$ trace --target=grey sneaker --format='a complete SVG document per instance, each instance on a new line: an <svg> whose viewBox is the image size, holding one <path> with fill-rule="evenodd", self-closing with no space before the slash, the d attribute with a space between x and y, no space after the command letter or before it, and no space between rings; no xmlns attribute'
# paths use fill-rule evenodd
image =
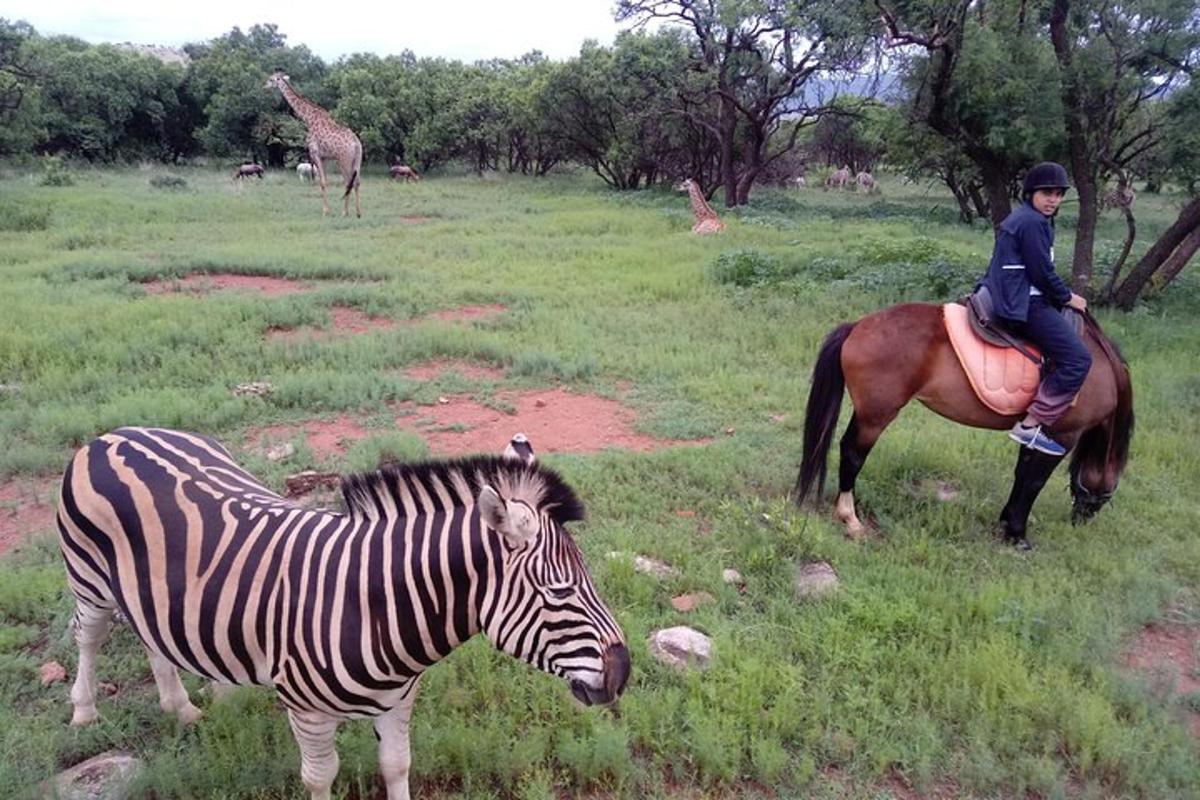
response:
<svg viewBox="0 0 1200 800"><path fill-rule="evenodd" d="M1041 425L1028 427L1019 422L1008 432L1010 437L1021 445L1048 455L1060 457L1066 455L1067 449L1042 432Z"/></svg>

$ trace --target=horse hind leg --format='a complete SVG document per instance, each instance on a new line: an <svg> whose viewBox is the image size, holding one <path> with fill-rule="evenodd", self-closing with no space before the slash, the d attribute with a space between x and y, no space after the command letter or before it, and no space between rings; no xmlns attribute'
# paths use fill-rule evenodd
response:
<svg viewBox="0 0 1200 800"><path fill-rule="evenodd" d="M74 621L75 637L79 652L77 676L69 694L74 708L71 724L75 726L87 725L99 717L95 702L95 658L101 646L110 634L113 609L98 607L77 599Z"/></svg>
<svg viewBox="0 0 1200 800"><path fill-rule="evenodd" d="M875 443L895 414L862 422L856 412L851 418L840 442L839 489L835 511L836 516L846 527L846 535L853 540L861 540L865 533L865 527L857 516L855 508L854 491L857 477Z"/></svg>

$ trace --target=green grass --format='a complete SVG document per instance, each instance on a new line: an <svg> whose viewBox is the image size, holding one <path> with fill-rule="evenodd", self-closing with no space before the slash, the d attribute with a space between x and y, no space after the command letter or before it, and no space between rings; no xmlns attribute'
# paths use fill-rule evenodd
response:
<svg viewBox="0 0 1200 800"><path fill-rule="evenodd" d="M781 797L883 798L895 772L923 791L952 784L965 797L1200 797L1200 766L1180 715L1190 698L1168 703L1116 667L1124 638L1171 607L1200 613L1200 509L1194 489L1200 479L1200 382L1194 370L1200 297L1194 277L1130 315L1100 315L1132 364L1139 417L1132 459L1115 501L1088 527L1071 527L1065 475L1057 473L1033 512L1034 555L1017 556L989 536L1009 489L1015 452L1005 436L957 427L916 406L905 411L873 451L859 482L860 501L884 534L861 545L846 541L827 515L793 512L784 499L796 476L809 371L822 336L835 324L899 299L948 299L982 272L990 252L990 230L956 225L950 198L885 182L883 196L764 191L716 237L692 237L684 198L666 193L612 194L582 175L540 180L435 176L410 186L366 175L363 219L322 218L315 189L282 172L235 189L223 171L75 171L73 186L41 187L36 176L8 170L0 179L0 384L19 386L0 395L0 476L57 474L74 447L118 424L172 425L217 436L276 488L311 452L276 465L243 449L248 428L350 412L374 433L330 468L363 469L383 458L421 456L418 438L386 429L389 403L472 390L484 401L499 384L445 376L430 387L402 377L403 367L444 356L505 366L504 387L533 388L561 383L632 403L644 434L714 440L709 445L648 453L546 456L589 504L589 521L575 528L600 588L629 637L635 671L617 712L577 709L563 685L474 640L428 674L412 718L416 796L546 798L586 792L632 797L741 796L769 786ZM59 769L107 749L131 749L150 763L138 792L158 798L280 798L300 795L297 750L270 692L248 689L217 705L200 682L186 679L207 718L188 730L159 712L148 667L130 631L119 629L101 654L99 679L116 685L97 726L71 730L66 686L40 687L36 667L53 658L75 670L64 576L50 531L31 531L35 544L0 562L0 786L26 790ZM271 326L325 325L334 303L405 321L439 309L482 303L506 304L506 315L469 324L429 322L358 337L283 344L263 338ZM283 298L236 294L146 296L140 282L201 271L266 274L314 281L315 291ZM716 661L706 673L681 675L650 660L645 641L656 628L686 622L714 637ZM340 731L339 798L380 797L370 725L351 723ZM844 581L839 597L816 603L796 601L790 585L795 563L828 559ZM1138 196L1142 247L1174 218L1175 197ZM659 583L604 555L618 549L668 560L683 576ZM703 589L719 600L686 616L670 609L671 595ZM1118 248L1124 222L1108 214L1098 231L1102 253ZM229 390L248 381L271 381L270 396L234 398ZM746 575L744 595L721 583L725 566ZM1073 225L1067 210L1056 249L1070 254ZM939 503L931 481L952 481L958 498ZM155 188L152 178L179 175L186 185Z"/></svg>

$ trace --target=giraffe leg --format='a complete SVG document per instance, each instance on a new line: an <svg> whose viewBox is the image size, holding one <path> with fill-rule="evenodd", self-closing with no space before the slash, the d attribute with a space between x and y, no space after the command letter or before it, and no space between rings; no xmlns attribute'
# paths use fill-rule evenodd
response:
<svg viewBox="0 0 1200 800"><path fill-rule="evenodd" d="M334 739L339 720L323 712L306 712L289 710L288 715L293 732L301 752L301 777L313 800L330 800L330 790L338 771L339 762Z"/></svg>
<svg viewBox="0 0 1200 800"><path fill-rule="evenodd" d="M202 712L191 703L187 691L180 680L177 668L166 658L146 648L149 661L160 696L160 706L166 713L175 713L183 724L190 724L200 719Z"/></svg>
<svg viewBox="0 0 1200 800"><path fill-rule="evenodd" d="M375 727L380 743L379 748L380 768L387 790L387 800L410 800L408 778L411 759L409 736L409 723L417 691L417 685L415 680L407 695L398 705L376 719Z"/></svg>
<svg viewBox="0 0 1200 800"><path fill-rule="evenodd" d="M74 709L71 725L78 726L89 724L98 717L95 701L95 690L94 675L96 654L110 632L113 610L98 608L77 600L75 616L75 637L79 652L79 660L77 676L70 693Z"/></svg>
<svg viewBox="0 0 1200 800"><path fill-rule="evenodd" d="M316 171L316 175L320 188L323 207L323 215L328 216L330 211L327 199L326 185L327 187L324 165L319 152L316 148L310 145L309 152L312 163Z"/></svg>

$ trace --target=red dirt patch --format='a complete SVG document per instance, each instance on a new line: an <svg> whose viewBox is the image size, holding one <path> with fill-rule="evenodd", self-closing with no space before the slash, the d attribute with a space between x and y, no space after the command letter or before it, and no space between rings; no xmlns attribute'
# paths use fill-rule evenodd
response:
<svg viewBox="0 0 1200 800"><path fill-rule="evenodd" d="M357 309L336 306L330 309L332 324L331 328L323 329L307 326L296 328L272 328L267 333L268 339L275 341L297 341L363 334L371 331L391 329L397 325L396 320L380 317L372 317Z"/></svg>
<svg viewBox="0 0 1200 800"><path fill-rule="evenodd" d="M55 501L58 483L55 478L15 478L0 484L0 555L25 541L32 534L45 532L54 529Z"/></svg>
<svg viewBox="0 0 1200 800"><path fill-rule="evenodd" d="M399 221L406 224L419 224L430 221L434 217L424 216L399 216Z"/></svg>
<svg viewBox="0 0 1200 800"><path fill-rule="evenodd" d="M471 380L501 380L504 376L504 370L495 367L485 366L461 360L435 360L405 368L402 373L405 377L416 380L427 381L433 380L445 373L454 373Z"/></svg>
<svg viewBox="0 0 1200 800"><path fill-rule="evenodd" d="M448 398L450 402L431 407L417 407L408 402L400 407L416 409L416 415L397 419L398 425L418 432L428 443L433 453L451 456L499 451L515 432L525 432L537 453L571 452L590 453L612 448L645 452L671 446L707 444L707 441L661 440L638 434L633 429L634 413L616 401L554 389L537 391L501 393L496 400L517 410L514 414L481 405L463 396ZM417 426L418 420L432 420L427 427ZM467 429L460 432L449 428L462 426Z"/></svg>
<svg viewBox="0 0 1200 800"><path fill-rule="evenodd" d="M497 316L507 311L507 306L496 304L488 305L474 305L466 306L434 312L422 317L410 321L413 323L417 323L435 320L453 322L486 319Z"/></svg>
<svg viewBox="0 0 1200 800"><path fill-rule="evenodd" d="M215 274L195 273L180 279L170 279L150 282L143 284L148 294L157 295L180 292L203 293L214 291L233 290L247 292L254 292L270 296L290 295L309 291L313 287L301 282L277 277L219 273Z"/></svg>
<svg viewBox="0 0 1200 800"><path fill-rule="evenodd" d="M1167 622L1147 625L1125 650L1120 660L1124 668L1142 675L1150 680L1153 691L1160 696L1172 695L1182 697L1200 690L1200 659L1197 654L1200 643L1200 627ZM1200 714L1186 706L1186 723L1193 736L1200 739Z"/></svg>
<svg viewBox="0 0 1200 800"><path fill-rule="evenodd" d="M320 461L345 454L349 444L368 437L371 433L344 414L336 419L331 421L311 421L297 425L276 425L251 432L247 437L248 446L265 449L271 443L290 440L299 433L303 433L306 443Z"/></svg>

